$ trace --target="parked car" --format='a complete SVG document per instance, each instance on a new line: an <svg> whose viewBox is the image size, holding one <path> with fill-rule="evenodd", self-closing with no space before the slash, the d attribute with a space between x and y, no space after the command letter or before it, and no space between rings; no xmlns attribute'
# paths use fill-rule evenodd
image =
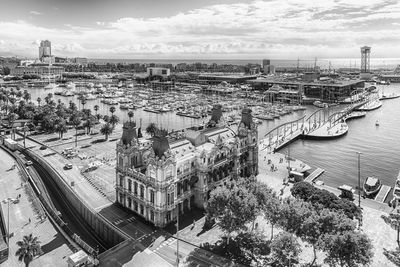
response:
<svg viewBox="0 0 400 267"><path fill-rule="evenodd" d="M40 150L44 150L47 149L47 146L43 145L40 147Z"/></svg>
<svg viewBox="0 0 400 267"><path fill-rule="evenodd" d="M66 165L65 163L64 169L68 170L73 168L73 165L71 163L67 163Z"/></svg>

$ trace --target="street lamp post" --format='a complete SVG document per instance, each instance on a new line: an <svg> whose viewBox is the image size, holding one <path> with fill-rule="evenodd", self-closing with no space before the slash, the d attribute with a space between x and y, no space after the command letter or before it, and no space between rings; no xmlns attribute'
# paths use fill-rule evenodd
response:
<svg viewBox="0 0 400 267"><path fill-rule="evenodd" d="M9 197L8 198L3 200L3 201L7 203L8 210L7 211L7 243L9 246L10 230L10 212L9 214L10 206L10 201L13 199Z"/></svg>
<svg viewBox="0 0 400 267"><path fill-rule="evenodd" d="M361 204L360 206L361 200L361 192L360 188L361 190L360 179L361 179L360 176L360 155L363 153L359 152L356 152L358 156L358 205L360 208Z"/></svg>

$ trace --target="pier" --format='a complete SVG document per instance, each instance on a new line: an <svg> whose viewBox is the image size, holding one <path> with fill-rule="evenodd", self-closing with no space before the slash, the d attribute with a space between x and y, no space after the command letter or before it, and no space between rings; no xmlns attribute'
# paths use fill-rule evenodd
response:
<svg viewBox="0 0 400 267"><path fill-rule="evenodd" d="M382 185L382 186L379 192L376 196L374 200L380 202L384 202L391 189L392 188L386 185Z"/></svg>
<svg viewBox="0 0 400 267"><path fill-rule="evenodd" d="M317 168L316 170L312 172L309 176L306 177L304 181L306 182L313 183L319 176L323 174L325 170L320 168Z"/></svg>

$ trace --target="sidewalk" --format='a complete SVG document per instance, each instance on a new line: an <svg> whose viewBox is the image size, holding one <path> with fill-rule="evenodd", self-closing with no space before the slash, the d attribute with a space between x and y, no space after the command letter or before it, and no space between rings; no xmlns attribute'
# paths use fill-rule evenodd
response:
<svg viewBox="0 0 400 267"><path fill-rule="evenodd" d="M35 267L39 267L46 266L50 267L55 266L67 266L66 260L69 255L74 254L67 245L64 239L54 228L48 219L41 221L38 217L38 211L42 208L38 205L33 204L32 200L35 196L26 183L21 188L21 179L18 173L18 168L12 170L8 170L14 163L13 159L3 150L0 150L0 201L9 197L15 199L21 193L20 202L16 204L10 204L10 231L13 235L10 239L10 251L9 258L1 266L7 267L24 266L24 263L18 261L15 253L19 247L16 244L16 242L22 240L24 235L28 235L31 233L38 238L41 242L42 249L44 254L36 258L31 262L30 266ZM1 201L1 206L4 214L5 224L7 228L7 218L8 204ZM31 221L29 224L29 218Z"/></svg>

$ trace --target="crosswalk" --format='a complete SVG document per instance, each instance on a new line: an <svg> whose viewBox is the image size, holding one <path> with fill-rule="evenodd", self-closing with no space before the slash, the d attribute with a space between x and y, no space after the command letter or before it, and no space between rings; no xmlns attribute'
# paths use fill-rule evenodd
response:
<svg viewBox="0 0 400 267"><path fill-rule="evenodd" d="M131 217L127 219L119 219L114 221L113 223L116 225L118 225L124 222L124 221L127 222L131 223L136 220L134 216Z"/></svg>
<svg viewBox="0 0 400 267"><path fill-rule="evenodd" d="M171 238L161 243L158 247L153 250L156 251L157 251L162 248L162 247L172 245L175 241L176 243L176 239L175 238Z"/></svg>
<svg viewBox="0 0 400 267"><path fill-rule="evenodd" d="M138 239L137 238L137 242L138 240L139 242L148 237L156 233L157 230L156 230L152 231L152 232L142 236Z"/></svg>

